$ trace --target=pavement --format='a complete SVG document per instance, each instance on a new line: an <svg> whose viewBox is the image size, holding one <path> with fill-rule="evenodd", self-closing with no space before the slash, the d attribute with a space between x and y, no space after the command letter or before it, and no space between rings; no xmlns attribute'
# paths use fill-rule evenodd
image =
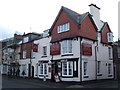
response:
<svg viewBox="0 0 120 90"><path fill-rule="evenodd" d="M86 82L81 83L75 82L63 82L55 83L57 82L52 82L49 80L44 82L44 81L40 79L26 78L15 78L6 76L2 76L2 86L3 90L5 88L118 88L118 84L119 85L118 82L119 81L113 80L102 80Z"/></svg>

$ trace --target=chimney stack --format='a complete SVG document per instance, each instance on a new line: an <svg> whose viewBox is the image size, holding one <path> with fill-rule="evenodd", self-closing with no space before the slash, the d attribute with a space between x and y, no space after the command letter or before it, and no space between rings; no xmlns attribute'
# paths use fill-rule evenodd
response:
<svg viewBox="0 0 120 90"><path fill-rule="evenodd" d="M94 20L98 28L98 30L100 30L103 24L103 22L101 22L100 17L100 9L97 5L96 7L96 4L91 4L89 5L90 7L90 13L92 16L92 17Z"/></svg>

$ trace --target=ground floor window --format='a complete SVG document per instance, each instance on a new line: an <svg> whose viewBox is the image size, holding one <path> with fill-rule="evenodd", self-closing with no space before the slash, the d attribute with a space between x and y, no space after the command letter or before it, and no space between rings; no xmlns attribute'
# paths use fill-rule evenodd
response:
<svg viewBox="0 0 120 90"><path fill-rule="evenodd" d="M87 62L84 62L84 69L83 67L84 71L84 75L87 75Z"/></svg>
<svg viewBox="0 0 120 90"><path fill-rule="evenodd" d="M40 75L47 75L48 73L48 63L41 63L40 66Z"/></svg>
<svg viewBox="0 0 120 90"><path fill-rule="evenodd" d="M111 72L112 70L111 71L112 67L111 69L111 64L108 64L108 73L109 75L113 73Z"/></svg>
<svg viewBox="0 0 120 90"><path fill-rule="evenodd" d="M64 61L66 62L62 62L62 76L73 76L73 61Z"/></svg>
<svg viewBox="0 0 120 90"><path fill-rule="evenodd" d="M101 62L99 60L97 63L97 71L98 75L100 72L100 68Z"/></svg>

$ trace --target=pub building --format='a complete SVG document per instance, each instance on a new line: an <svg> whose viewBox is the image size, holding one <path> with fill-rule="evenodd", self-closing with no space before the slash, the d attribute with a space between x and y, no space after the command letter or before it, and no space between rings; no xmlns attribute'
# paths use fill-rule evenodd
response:
<svg viewBox="0 0 120 90"><path fill-rule="evenodd" d="M34 41L38 43L38 52L36 52L35 57L32 61L32 66L34 66L35 67L34 72L34 77L42 79L46 78L47 79L55 81L73 81L77 82L93 80L104 79L112 79L114 78L113 63L112 48L113 36L109 26L107 22L104 22L100 20L99 13L100 8L93 4L90 5L90 12L91 13L87 12L83 14L80 14L74 11L62 6L52 26L49 30L44 31L43 36L43 38L39 38L41 39ZM96 12L91 12L94 11Z"/></svg>

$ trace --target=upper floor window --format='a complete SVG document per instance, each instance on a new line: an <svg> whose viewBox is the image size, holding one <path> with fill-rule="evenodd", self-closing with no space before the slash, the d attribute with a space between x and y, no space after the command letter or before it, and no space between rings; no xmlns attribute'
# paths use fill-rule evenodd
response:
<svg viewBox="0 0 120 90"><path fill-rule="evenodd" d="M24 37L26 38L23 38L23 43L29 42L28 41L28 37Z"/></svg>
<svg viewBox="0 0 120 90"><path fill-rule="evenodd" d="M43 37L45 37L49 36L49 29L47 30L45 30L43 34Z"/></svg>
<svg viewBox="0 0 120 90"><path fill-rule="evenodd" d="M109 58L112 58L112 51L111 47L108 47Z"/></svg>
<svg viewBox="0 0 120 90"><path fill-rule="evenodd" d="M70 23L65 23L67 24L59 25L58 28L58 33L60 33L65 32L70 30Z"/></svg>
<svg viewBox="0 0 120 90"><path fill-rule="evenodd" d="M62 40L62 45L61 50L62 48L61 52L62 50L62 54L71 54L72 52L72 40L64 40L63 42Z"/></svg>
<svg viewBox="0 0 120 90"><path fill-rule="evenodd" d="M120 48L119 46L117 50L118 54L118 58L120 58Z"/></svg>
<svg viewBox="0 0 120 90"><path fill-rule="evenodd" d="M23 52L23 58L26 58L27 53L25 49Z"/></svg>
<svg viewBox="0 0 120 90"><path fill-rule="evenodd" d="M44 46L43 49L43 56L47 56L47 46Z"/></svg>
<svg viewBox="0 0 120 90"><path fill-rule="evenodd" d="M109 33L107 33L108 42L113 42L113 35L110 31Z"/></svg>

